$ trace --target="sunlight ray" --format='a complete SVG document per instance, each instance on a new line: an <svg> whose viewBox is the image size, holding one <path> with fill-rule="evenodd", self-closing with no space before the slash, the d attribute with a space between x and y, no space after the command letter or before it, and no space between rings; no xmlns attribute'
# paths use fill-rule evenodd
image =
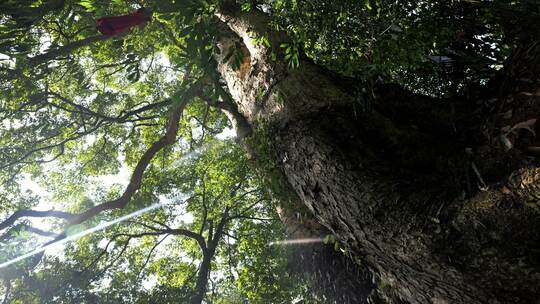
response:
<svg viewBox="0 0 540 304"><path fill-rule="evenodd" d="M60 240L38 248L19 256L7 261L0 264L0 269L8 266L51 248L55 247L80 238L89 234L99 231L116 224L132 218L136 217L145 213L162 207L169 203L158 203L133 212L110 221L104 222L98 225L73 234L69 235L64 238Z"/></svg>
<svg viewBox="0 0 540 304"><path fill-rule="evenodd" d="M305 244L320 243L324 242L322 238L301 238L299 239L294 239L284 240L271 242L270 241L269 246L280 245L298 245Z"/></svg>

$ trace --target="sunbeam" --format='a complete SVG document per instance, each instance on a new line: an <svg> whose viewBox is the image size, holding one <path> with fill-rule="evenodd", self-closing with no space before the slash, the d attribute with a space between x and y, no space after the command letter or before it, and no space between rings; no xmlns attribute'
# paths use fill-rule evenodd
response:
<svg viewBox="0 0 540 304"><path fill-rule="evenodd" d="M319 243L323 242L323 238L302 238L300 239L294 239L284 240L271 242L270 241L269 246L280 245L299 245L304 244Z"/></svg>
<svg viewBox="0 0 540 304"><path fill-rule="evenodd" d="M31 251L29 252L0 264L0 269L8 266L53 247L61 245L71 241L76 240L82 237L87 235L104 229L113 225L138 216L149 211L160 208L168 204L166 203L158 203L120 217L116 219L106 222L100 224L94 227L69 235L62 239Z"/></svg>

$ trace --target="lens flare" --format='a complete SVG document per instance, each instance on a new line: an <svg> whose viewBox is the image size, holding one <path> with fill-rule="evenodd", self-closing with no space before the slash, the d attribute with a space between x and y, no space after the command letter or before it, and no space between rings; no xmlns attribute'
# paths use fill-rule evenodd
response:
<svg viewBox="0 0 540 304"><path fill-rule="evenodd" d="M42 252L50 248L52 248L80 238L87 235L104 229L113 225L138 216L149 211L160 208L166 205L166 203L159 203L144 208L139 210L110 221L102 223L94 227L68 235L64 238L60 240L38 248L22 255L7 261L0 264L0 269L6 267L22 260L29 257Z"/></svg>
<svg viewBox="0 0 540 304"><path fill-rule="evenodd" d="M323 242L323 238L302 238L298 239L293 239L285 240L270 242L269 244L270 246L279 245L298 245L315 243L319 243Z"/></svg>

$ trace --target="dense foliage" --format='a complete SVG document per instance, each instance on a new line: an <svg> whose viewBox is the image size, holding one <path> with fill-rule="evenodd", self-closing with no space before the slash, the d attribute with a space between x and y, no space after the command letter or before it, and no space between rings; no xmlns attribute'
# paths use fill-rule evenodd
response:
<svg viewBox="0 0 540 304"><path fill-rule="evenodd" d="M288 303L309 299L304 282L286 270L287 249L270 243L286 237L264 182L250 167L250 161L230 136L230 124L218 105L227 97L216 71L214 59L216 27L213 19L218 3L210 0L169 1L25 0L0 3L0 211L3 219L22 209L61 210L70 214L50 218L22 217L1 231L0 264L58 238L72 235L148 207L154 209L111 226L0 269L5 303L185 303L196 293L205 255L212 259L204 293L207 303ZM510 48L492 11L511 11L514 2L499 0L484 6L474 1L407 1L372 0L321 1L270 0L260 3L245 1L240 3L243 10L261 9L273 17L273 26L289 33L294 40L274 52L283 52L291 70L299 67L299 57L308 57L334 71L355 78L359 84L371 84L383 80L401 83L419 92L437 96L467 92L467 88L484 84L500 67ZM144 6L153 10L153 21L122 36L104 39L79 47L70 47L74 42L96 37L95 20L103 16L126 14ZM174 144L160 145L150 159L144 159L157 142L170 135L171 114L184 98L190 101L183 110ZM129 193L128 204L101 213L69 226L69 219L102 203L112 201ZM136 191L129 177L144 164L144 178ZM230 57L242 64L242 52L233 48ZM448 66L435 59L439 56L453 59ZM252 37L259 44L268 43L265 37ZM54 58L43 56L66 48ZM215 240L215 252L206 251Z"/></svg>
<svg viewBox="0 0 540 304"><path fill-rule="evenodd" d="M211 11L211 4L193 2L185 4L161 3L156 7L155 20L143 29L134 29L131 34L78 49L51 63L33 65L23 59L96 34L94 24L96 17L126 13L134 9L137 5L121 1L102 3L87 1L19 1L2 3L2 140L2 209L4 214L23 208L54 209L77 213L122 194L133 169L150 145L163 135L169 105L204 73L202 55L208 60L208 54L197 34L190 34L185 29L203 30L204 23L192 17ZM286 274L283 248L268 244L285 237L269 198L257 177L249 169L244 155L224 131L227 126L226 117L202 100L195 100L184 110L176 145L160 150L145 172L143 185L124 209L100 215L69 229L68 236L156 204L166 205L49 250L34 271L35 256L2 269L4 299L13 303L91 303L146 302L175 303L189 300L193 293L203 252L195 240L168 230L174 229L189 230L208 240L216 233L216 227L227 215L227 222L217 238L219 244L212 259L212 272L208 284L208 300L217 303L291 301L301 286ZM18 256L50 241L54 233L33 233L36 224L42 230L61 231L63 223L57 220L24 220L3 233L2 262Z"/></svg>

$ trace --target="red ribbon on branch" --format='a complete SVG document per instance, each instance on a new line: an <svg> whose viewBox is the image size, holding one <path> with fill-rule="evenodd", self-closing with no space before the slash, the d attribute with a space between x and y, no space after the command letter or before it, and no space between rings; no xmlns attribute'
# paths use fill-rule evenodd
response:
<svg viewBox="0 0 540 304"><path fill-rule="evenodd" d="M126 32L131 28L137 26L143 26L152 19L150 11L144 8L140 8L135 12L127 15L107 17L101 18L96 21L97 30L105 36L112 36L122 34Z"/></svg>

